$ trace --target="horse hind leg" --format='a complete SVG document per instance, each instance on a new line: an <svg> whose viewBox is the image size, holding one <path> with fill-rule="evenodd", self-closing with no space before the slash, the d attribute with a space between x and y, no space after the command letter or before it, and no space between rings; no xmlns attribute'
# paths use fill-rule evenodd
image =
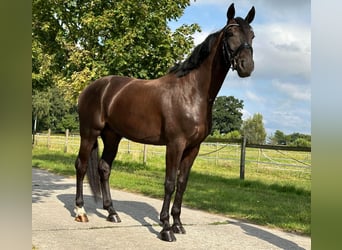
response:
<svg viewBox="0 0 342 250"><path fill-rule="evenodd" d="M103 208L108 211L108 215L107 220L111 222L119 223L121 220L114 208L110 192L109 179L111 172L111 167L114 160L116 156L121 137L110 130L106 129L100 134L104 144L104 148L99 165L99 171L101 186L103 201Z"/></svg>
<svg viewBox="0 0 342 250"><path fill-rule="evenodd" d="M88 218L86 212L84 208L83 189L83 183L84 177L87 171L88 165L88 161L92 151L97 151L97 144L96 137L92 140L85 139L81 137L81 142L79 152L75 162L76 176L76 197L75 201L76 205L75 209L76 215L75 220L79 222L88 222Z"/></svg>

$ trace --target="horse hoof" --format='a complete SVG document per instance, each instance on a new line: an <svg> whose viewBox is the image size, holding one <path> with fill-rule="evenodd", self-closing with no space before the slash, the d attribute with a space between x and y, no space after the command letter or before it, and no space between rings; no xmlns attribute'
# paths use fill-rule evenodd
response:
<svg viewBox="0 0 342 250"><path fill-rule="evenodd" d="M109 216L108 214L107 221L109 221L115 223L120 223L121 221L120 217L116 214L110 214Z"/></svg>
<svg viewBox="0 0 342 250"><path fill-rule="evenodd" d="M87 215L85 214L80 214L82 215L78 215L75 217L75 221L80 222L88 222L89 221Z"/></svg>
<svg viewBox="0 0 342 250"><path fill-rule="evenodd" d="M161 231L160 234L161 240L169 242L173 242L176 241L176 237L174 235L173 231L169 230L165 231Z"/></svg>
<svg viewBox="0 0 342 250"><path fill-rule="evenodd" d="M186 234L186 232L183 226L181 225L173 225L172 227L172 231L177 234Z"/></svg>

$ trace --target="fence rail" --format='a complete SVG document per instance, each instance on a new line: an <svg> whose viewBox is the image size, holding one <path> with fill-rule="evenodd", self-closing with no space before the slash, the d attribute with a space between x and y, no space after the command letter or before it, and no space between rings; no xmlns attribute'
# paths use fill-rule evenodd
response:
<svg viewBox="0 0 342 250"><path fill-rule="evenodd" d="M304 173L309 173L311 179L311 148L303 148L269 145L261 145L249 144L244 140L240 141L228 142L206 142L202 143L200 152L197 158L203 160L208 161L216 165L223 164L240 165L240 178L244 179L246 163L248 167L252 166L258 168L271 169ZM36 134L34 137L34 146L43 146L51 150L64 150L62 151L77 154L79 146L80 140L80 135L73 135L68 132L64 135L52 135L50 131L46 134ZM141 161L145 164L153 157L165 157L165 146L160 146L146 145L135 143L124 138L120 144L118 152L123 155L131 154L136 156L137 160ZM103 147L102 142L103 141L99 140L100 151Z"/></svg>

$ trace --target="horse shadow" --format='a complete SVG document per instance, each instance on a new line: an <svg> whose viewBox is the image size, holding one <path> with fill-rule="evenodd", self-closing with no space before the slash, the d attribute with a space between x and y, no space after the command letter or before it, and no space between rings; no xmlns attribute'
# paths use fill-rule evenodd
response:
<svg viewBox="0 0 342 250"><path fill-rule="evenodd" d="M52 174L50 172L36 168L32 168L32 203L38 203L43 202L44 198L51 197L53 194L52 190L64 190L70 188L74 186L74 184L67 183L63 182L65 179L65 177Z"/></svg>
<svg viewBox="0 0 342 250"><path fill-rule="evenodd" d="M244 230L246 234L257 238L264 241L268 242L273 245L281 249L282 249L306 250L295 243L289 240L280 237L267 231L261 229L248 224L244 223L240 221L234 221L228 220L229 224L238 226L243 230Z"/></svg>
<svg viewBox="0 0 342 250"><path fill-rule="evenodd" d="M159 214L155 208L148 204L143 202L133 201L129 201L113 200L114 206L120 217L120 213L124 213L136 221L142 226L146 227L151 233L159 237L159 232L154 229L153 226L160 225ZM106 219L107 218L105 214L99 212L97 209L102 207L99 202L95 202L94 197L89 195L84 195L84 201L86 205L86 209L88 214L94 214L100 218ZM74 210L75 208L75 195L67 194L61 194L56 197L63 203L65 208L69 211L71 217L75 217L76 214Z"/></svg>

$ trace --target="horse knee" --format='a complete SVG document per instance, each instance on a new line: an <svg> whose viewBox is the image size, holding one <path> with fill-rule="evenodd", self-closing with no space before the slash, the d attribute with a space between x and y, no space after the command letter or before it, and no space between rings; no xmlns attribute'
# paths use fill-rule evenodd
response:
<svg viewBox="0 0 342 250"><path fill-rule="evenodd" d="M168 194L172 194L175 190L175 183L176 182L167 180L164 185L165 189L165 193Z"/></svg>
<svg viewBox="0 0 342 250"><path fill-rule="evenodd" d="M80 160L79 157L77 157L74 164L76 171L78 169L80 164Z"/></svg>

